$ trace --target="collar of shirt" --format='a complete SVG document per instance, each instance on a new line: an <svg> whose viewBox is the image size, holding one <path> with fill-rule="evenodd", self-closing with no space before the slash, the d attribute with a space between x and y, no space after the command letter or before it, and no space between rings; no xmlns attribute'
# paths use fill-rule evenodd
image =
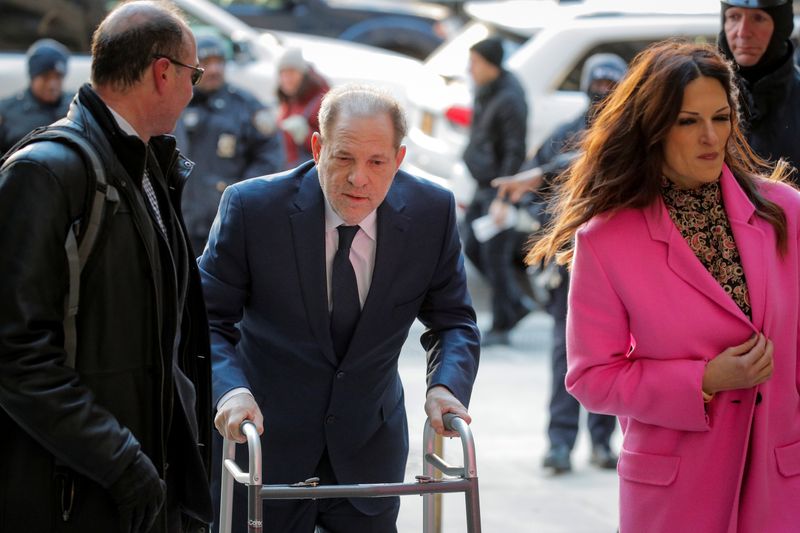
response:
<svg viewBox="0 0 800 533"><path fill-rule="evenodd" d="M125 133L129 135L137 137L141 139L141 137L136 131L130 123L121 115L109 106L108 108L121 130Z"/></svg>
<svg viewBox="0 0 800 533"><path fill-rule="evenodd" d="M371 283L375 260L375 255L377 244L377 211L373 211L359 223L360 231L356 235L351 246L350 257L356 276L360 303L363 308ZM333 260L338 246L338 226L345 223L333 209L325 197L325 235L326 269L329 310L332 309L331 286Z"/></svg>

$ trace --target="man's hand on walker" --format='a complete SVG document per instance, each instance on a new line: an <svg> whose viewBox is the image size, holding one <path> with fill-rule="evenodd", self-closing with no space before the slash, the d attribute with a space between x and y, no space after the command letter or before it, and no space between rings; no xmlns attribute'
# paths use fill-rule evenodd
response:
<svg viewBox="0 0 800 533"><path fill-rule="evenodd" d="M225 439L234 441L238 443L246 443L246 437L240 432L240 426L244 420L250 420L255 424L259 434L263 434L263 416L251 393L244 392L235 395L226 400L219 408L215 417L214 422L216 428Z"/></svg>
<svg viewBox="0 0 800 533"><path fill-rule="evenodd" d="M430 420L431 425L437 434L449 437L455 437L459 436L457 432L453 431L445 431L442 419L443 414L448 413L452 413L463 419L467 424L471 423L471 418L467 410L459 400L454 396L450 390L443 386L439 385L431 388L427 393L425 405L425 411Z"/></svg>

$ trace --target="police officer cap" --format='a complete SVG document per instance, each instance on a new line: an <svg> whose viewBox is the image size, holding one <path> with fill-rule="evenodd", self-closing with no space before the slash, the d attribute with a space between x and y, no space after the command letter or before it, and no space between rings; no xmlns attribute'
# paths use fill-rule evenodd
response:
<svg viewBox="0 0 800 533"><path fill-rule="evenodd" d="M31 79L50 71L54 71L62 75L66 75L66 67L69 56L69 52L67 48L59 42L52 39L42 39L33 43L27 52L28 72Z"/></svg>
<svg viewBox="0 0 800 533"><path fill-rule="evenodd" d="M212 35L205 35L197 38L197 55L199 60L202 61L211 57L216 57L225 58L225 52L224 45L221 39Z"/></svg>
<svg viewBox="0 0 800 533"><path fill-rule="evenodd" d="M786 4L791 3L791 0L722 0L722 4L732 7L755 8L765 8L774 7Z"/></svg>

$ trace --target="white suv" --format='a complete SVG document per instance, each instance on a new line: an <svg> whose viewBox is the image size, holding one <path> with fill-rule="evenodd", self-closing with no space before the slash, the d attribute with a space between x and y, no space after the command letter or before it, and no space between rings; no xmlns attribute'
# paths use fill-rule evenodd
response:
<svg viewBox="0 0 800 533"><path fill-rule="evenodd" d="M589 0L576 4L560 4L551 0L513 0L501 2L481 2L467 5L466 9L473 19L458 35L435 52L426 62L426 67L440 76L436 86L414 86L409 91L409 123L408 150L404 165L406 170L421 176L434 176L448 179L462 207L471 200L474 183L461 158L468 139L472 100L472 90L466 68L471 45L490 35L500 36L504 41L506 68L517 76L525 89L529 106L527 145L530 154L550 135L556 126L575 117L585 109L588 97L578 89L583 62L593 54L603 52L616 53L628 61L638 52L651 43L672 37L682 37L713 43L720 28L719 2L715 0L674 0L670 2L643 0L632 2Z"/></svg>

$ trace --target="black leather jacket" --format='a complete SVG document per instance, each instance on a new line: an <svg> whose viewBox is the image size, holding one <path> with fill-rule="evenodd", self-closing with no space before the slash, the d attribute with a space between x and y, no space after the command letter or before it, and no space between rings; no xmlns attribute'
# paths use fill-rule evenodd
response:
<svg viewBox="0 0 800 533"><path fill-rule="evenodd" d="M182 187L193 165L178 154L172 137L153 138L147 147L137 138L124 135L99 97L86 85L73 102L65 123L81 132L99 150L109 182L121 196L116 213L103 221L98 239L82 273L77 329L78 348L75 371L64 366L63 331L64 302L68 281L64 242L69 226L82 214L88 194L93 194L82 158L71 147L55 142L38 142L17 151L0 170L0 361L0 531L118 531L117 511L107 491L141 448L167 482L169 499L198 521L211 520L206 468L210 450L210 377L208 331L197 269L178 209ZM156 230L139 189L149 150L151 161L147 171L162 200L161 213L170 233L168 240ZM164 514L154 531L166 530Z"/></svg>
<svg viewBox="0 0 800 533"><path fill-rule="evenodd" d="M478 183L478 188L489 188L491 180L500 176L507 176L518 172L525 157L525 151L528 109L524 90L514 75L504 69L498 78L488 84L477 89L473 112L473 119L469 142L463 156L466 165L472 176Z"/></svg>
<svg viewBox="0 0 800 533"><path fill-rule="evenodd" d="M794 62L793 48L783 64L773 72L760 79L752 85L742 77L737 77L742 107L745 134L755 152L762 157L773 160L783 157L796 168L800 169L800 71ZM800 176L794 175L793 179L798 183Z"/></svg>

